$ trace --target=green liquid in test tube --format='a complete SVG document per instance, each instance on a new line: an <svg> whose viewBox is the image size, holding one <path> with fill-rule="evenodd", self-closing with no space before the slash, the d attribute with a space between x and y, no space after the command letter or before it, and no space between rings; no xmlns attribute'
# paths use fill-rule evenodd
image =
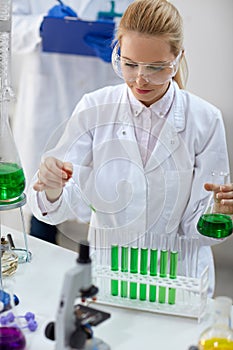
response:
<svg viewBox="0 0 233 350"><path fill-rule="evenodd" d="M166 250L161 250L160 255L160 277L164 278L167 277L167 271L168 255L168 251ZM161 286L159 288L159 303L165 303L166 299L166 288L167 287Z"/></svg>
<svg viewBox="0 0 233 350"><path fill-rule="evenodd" d="M178 252L171 252L170 255L170 273L169 277L172 279L175 279L177 276L177 272L178 256ZM174 288L169 288L168 297L168 303L171 304L175 304L176 296L176 289Z"/></svg>
<svg viewBox="0 0 233 350"><path fill-rule="evenodd" d="M158 253L157 249L151 249L150 252L150 276L156 276L157 274L157 266L158 268L157 257ZM153 285L150 285L149 292L149 299L151 302L155 302L156 300L156 293L157 287Z"/></svg>
<svg viewBox="0 0 233 350"><path fill-rule="evenodd" d="M138 273L138 248L136 247L131 247L130 252L130 273L134 274ZM136 299L137 297L137 283L135 282L130 282L130 299Z"/></svg>
<svg viewBox="0 0 233 350"><path fill-rule="evenodd" d="M121 246L121 272L128 272L128 247ZM126 281L121 281L121 297L126 298L128 295L128 282Z"/></svg>
<svg viewBox="0 0 233 350"><path fill-rule="evenodd" d="M148 257L148 248L141 248L140 253L140 274L143 275L147 275ZM146 297L147 285L143 283L141 283L140 286L140 300L146 300Z"/></svg>
<svg viewBox="0 0 233 350"><path fill-rule="evenodd" d="M114 271L118 271L118 245L112 245L111 248L111 270ZM116 296L118 295L118 279L112 279L111 282L111 295Z"/></svg>

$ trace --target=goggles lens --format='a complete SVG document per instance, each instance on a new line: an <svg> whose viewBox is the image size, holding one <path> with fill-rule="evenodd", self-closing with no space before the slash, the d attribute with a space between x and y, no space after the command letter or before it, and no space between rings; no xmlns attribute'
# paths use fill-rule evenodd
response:
<svg viewBox="0 0 233 350"><path fill-rule="evenodd" d="M125 81L130 82L136 81L136 80L140 75L147 82L157 85L163 84L170 80L177 72L179 66L179 62L181 57L182 51L178 54L174 61L155 64L153 63L134 62L130 60L123 58L119 55L119 44L117 44L114 49L112 55L112 63L114 70L118 76L124 79Z"/></svg>

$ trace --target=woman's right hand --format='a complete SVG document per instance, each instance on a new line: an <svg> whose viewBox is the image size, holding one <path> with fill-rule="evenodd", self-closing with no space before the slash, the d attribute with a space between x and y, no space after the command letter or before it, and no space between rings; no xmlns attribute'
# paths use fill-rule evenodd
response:
<svg viewBox="0 0 233 350"><path fill-rule="evenodd" d="M39 167L38 176L38 181L34 184L33 189L38 192L45 191L47 199L51 202L55 202L60 196L63 190L63 188L72 175L73 169L71 162L63 162L53 157L47 157L44 161Z"/></svg>

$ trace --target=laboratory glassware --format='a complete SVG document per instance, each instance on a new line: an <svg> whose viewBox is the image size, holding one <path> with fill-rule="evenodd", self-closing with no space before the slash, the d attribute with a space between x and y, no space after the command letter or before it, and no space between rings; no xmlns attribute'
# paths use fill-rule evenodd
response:
<svg viewBox="0 0 233 350"><path fill-rule="evenodd" d="M118 245L112 245L111 250L111 270L114 271L118 271ZM118 295L118 280L112 279L111 282L111 292L114 296Z"/></svg>
<svg viewBox="0 0 233 350"><path fill-rule="evenodd" d="M219 239L224 238L232 234L233 227L232 220L230 214L233 214L228 207L221 205L221 204L216 197L216 194L213 190L211 194L210 194L208 202L204 212L199 219L197 225L197 229L199 233L205 236L214 238ZM212 171L212 183L221 185L225 184L229 182L229 174L225 172Z"/></svg>
<svg viewBox="0 0 233 350"><path fill-rule="evenodd" d="M14 95L9 83L10 61L10 47L11 25L11 1L4 0L6 1L1 1L0 12L0 205L9 203L10 202L20 201L25 187L25 178L17 150L10 127L9 116L9 105Z"/></svg>
<svg viewBox="0 0 233 350"><path fill-rule="evenodd" d="M0 315L0 349L7 350L24 350L26 345L26 340L22 330L20 326L17 322L13 322L15 319L15 314L11 311L15 310L15 306L18 305L19 301L17 297L13 294L12 290L13 288L12 284L12 280L8 280L9 283L5 287L3 291L0 287L0 297L2 308L1 306Z"/></svg>
<svg viewBox="0 0 233 350"><path fill-rule="evenodd" d="M14 202L21 201L22 199L23 192L25 188L25 177L11 131L9 123L8 106L8 102L6 99L5 93L0 94L0 205L8 204Z"/></svg>
<svg viewBox="0 0 233 350"><path fill-rule="evenodd" d="M24 335L20 328L10 326L10 327L5 326L7 327L0 327L0 345L1 349L8 350L21 350L25 349L26 344L26 340Z"/></svg>
<svg viewBox="0 0 233 350"><path fill-rule="evenodd" d="M10 123L9 107L14 97L14 94L10 84L10 68L11 46L11 30L12 8L12 0L1 0L0 7L0 239L1 237L1 211L14 209L19 207L22 220L25 245L25 251L26 261L30 261L28 249L27 239L23 214L21 207L26 203L26 197L24 193L25 185L25 179L24 172L22 168L18 153L11 130ZM0 259L0 289L3 290L2 273L2 259Z"/></svg>
<svg viewBox="0 0 233 350"><path fill-rule="evenodd" d="M219 296L215 298L214 305L214 317L213 324L202 333L199 339L198 348L200 350L208 350L215 349L228 350L233 349L233 331L231 328L231 318L232 300L231 298Z"/></svg>
<svg viewBox="0 0 233 350"><path fill-rule="evenodd" d="M199 240L197 236L191 237L183 236L181 241L179 234L174 235L157 235L153 232L149 232L147 241L140 233L135 235L135 232L114 229L114 236L111 229L96 229L94 239L92 244L93 276L95 283L100 286L97 302L110 305L116 305L123 307L152 312L170 314L196 318L200 321L206 313L207 305L207 296L209 284L208 270L208 266L204 267L197 276Z"/></svg>

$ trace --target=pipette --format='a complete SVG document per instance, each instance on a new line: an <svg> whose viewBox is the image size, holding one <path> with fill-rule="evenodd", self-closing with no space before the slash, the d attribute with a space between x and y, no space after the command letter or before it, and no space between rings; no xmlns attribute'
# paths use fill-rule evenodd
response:
<svg viewBox="0 0 233 350"><path fill-rule="evenodd" d="M62 168L62 169L67 175L67 181L71 182L74 186L74 187L78 192L80 196L81 196L84 201L92 211L96 213L96 209L93 206L88 200L84 194L81 190L77 183L74 181L73 176L72 178L73 172L71 170Z"/></svg>

